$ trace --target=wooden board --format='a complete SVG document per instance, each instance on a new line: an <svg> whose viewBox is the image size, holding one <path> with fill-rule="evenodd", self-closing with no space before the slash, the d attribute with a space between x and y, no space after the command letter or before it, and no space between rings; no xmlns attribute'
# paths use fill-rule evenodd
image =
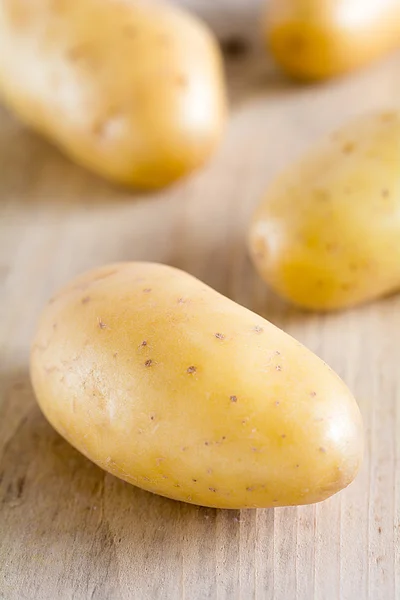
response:
<svg viewBox="0 0 400 600"><path fill-rule="evenodd" d="M285 305L268 291L255 274L246 253L245 238L248 219L271 177L322 135L354 115L373 109L400 105L400 55L394 56L353 77L319 86L297 87L282 79L255 41L244 56L228 60L232 115L222 147L207 168L174 188L151 196L121 192L75 166L45 142L25 130L2 109L0 113L0 272L1 290L0 349L0 598L11 600L207 600L337 600L391 600L400 597L400 442L400 295L348 312L327 316L303 314ZM130 259L159 261L186 269L220 291L278 324L320 355L343 377L358 399L365 421L367 444L364 467L356 482L346 491L317 506L271 510L219 511L181 504L146 493L105 474L69 446L47 425L34 401L27 370L29 344L40 309L55 288L80 271L105 262Z"/></svg>

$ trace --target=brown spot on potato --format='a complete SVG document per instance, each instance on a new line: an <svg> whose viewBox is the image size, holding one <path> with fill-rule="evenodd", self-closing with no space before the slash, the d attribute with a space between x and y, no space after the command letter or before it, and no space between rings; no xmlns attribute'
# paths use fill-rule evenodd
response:
<svg viewBox="0 0 400 600"><path fill-rule="evenodd" d="M327 251L327 252L332 253L336 252L338 249L338 244L331 242L333 243L327 243L325 247Z"/></svg>
<svg viewBox="0 0 400 600"><path fill-rule="evenodd" d="M380 117L381 122L386 123L390 123L396 120L396 114L393 112L384 112L386 113L382 113Z"/></svg>
<svg viewBox="0 0 400 600"><path fill-rule="evenodd" d="M301 54L306 50L307 46L307 40L298 32L293 32L287 37L286 41L286 45L288 52L294 55Z"/></svg>
<svg viewBox="0 0 400 600"><path fill-rule="evenodd" d="M113 357L116 358L117 358L118 354L118 352L114 352L116 353L113 353Z"/></svg>
<svg viewBox="0 0 400 600"><path fill-rule="evenodd" d="M276 365L275 370L278 371L282 371L282 366L280 365Z"/></svg>
<svg viewBox="0 0 400 600"><path fill-rule="evenodd" d="M320 447L319 450L321 453L326 453L326 449L324 447Z"/></svg>
<svg viewBox="0 0 400 600"><path fill-rule="evenodd" d="M286 438L286 434L281 434L281 438L284 439Z"/></svg>
<svg viewBox="0 0 400 600"><path fill-rule="evenodd" d="M187 373L189 374L193 374L196 373L197 370L195 366L189 366L187 369Z"/></svg>
<svg viewBox="0 0 400 600"><path fill-rule="evenodd" d="M144 364L145 364L146 367L151 367L154 363L152 359L147 359L149 360L146 360Z"/></svg>
<svg viewBox="0 0 400 600"><path fill-rule="evenodd" d="M232 403L236 403L237 401L237 397L236 395L232 395L230 396L230 400Z"/></svg>
<svg viewBox="0 0 400 600"><path fill-rule="evenodd" d="M143 340L140 345L140 347L144 347L148 345L148 342L145 340Z"/></svg>
<svg viewBox="0 0 400 600"><path fill-rule="evenodd" d="M192 482L196 483L197 481L197 479L192 478Z"/></svg>
<svg viewBox="0 0 400 600"><path fill-rule="evenodd" d="M143 291L143 293L149 293L153 290L150 288L144 288Z"/></svg>
<svg viewBox="0 0 400 600"><path fill-rule="evenodd" d="M128 24L123 27L123 34L127 37L132 38L136 37L138 33L138 29L131 24Z"/></svg>
<svg viewBox="0 0 400 600"><path fill-rule="evenodd" d="M86 297L82 298L81 302L82 304L86 304L91 300L90 296L84 296Z"/></svg>
<svg viewBox="0 0 400 600"><path fill-rule="evenodd" d="M208 468L207 471L208 474L212 474L212 469L210 468Z"/></svg>
<svg viewBox="0 0 400 600"><path fill-rule="evenodd" d="M210 489L208 490L215 493L216 491L216 489L212 487L207 488Z"/></svg>
<svg viewBox="0 0 400 600"><path fill-rule="evenodd" d="M279 401L275 401L275 406L279 406L280 404L280 402Z"/></svg>
<svg viewBox="0 0 400 600"><path fill-rule="evenodd" d="M187 76L183 74L180 74L176 76L175 81L176 85L181 88L187 88L189 83L188 78Z"/></svg>
<svg viewBox="0 0 400 600"><path fill-rule="evenodd" d="M86 53L85 47L83 45L79 45L69 49L67 53L67 57L70 61L75 62L82 59L85 55Z"/></svg>
<svg viewBox="0 0 400 600"><path fill-rule="evenodd" d="M342 152L345 154L350 154L354 151L356 146L354 142L350 141L349 141L342 145Z"/></svg>
<svg viewBox="0 0 400 600"><path fill-rule="evenodd" d="M323 189L316 189L314 193L317 201L325 202L329 200L330 199L330 195L328 191Z"/></svg>
<svg viewBox="0 0 400 600"><path fill-rule="evenodd" d="M253 330L254 332L259 334L263 332L264 330L261 326L257 325L253 327Z"/></svg>
<svg viewBox="0 0 400 600"><path fill-rule="evenodd" d="M388 198L389 196L389 190L387 189L383 189L382 192L382 197L384 198Z"/></svg>
<svg viewBox="0 0 400 600"><path fill-rule="evenodd" d="M310 394L311 397L314 397L318 394L314 391L311 391Z"/></svg>
<svg viewBox="0 0 400 600"><path fill-rule="evenodd" d="M248 486L247 488L246 486L246 491L251 492L255 490L255 487L253 486Z"/></svg>
<svg viewBox="0 0 400 600"><path fill-rule="evenodd" d="M297 467L295 468L299 468L300 465L298 464L294 465Z"/></svg>
<svg viewBox="0 0 400 600"><path fill-rule="evenodd" d="M104 321L99 317L98 320L98 327L101 329L106 329L108 327Z"/></svg>
<svg viewBox="0 0 400 600"><path fill-rule="evenodd" d="M178 303L179 304L183 304L187 302L187 299L186 299L182 297L180 297L180 299L179 297L177 301Z"/></svg>
<svg viewBox="0 0 400 600"><path fill-rule="evenodd" d="M215 333L215 337L218 339L223 340L225 339L225 335L221 333Z"/></svg>

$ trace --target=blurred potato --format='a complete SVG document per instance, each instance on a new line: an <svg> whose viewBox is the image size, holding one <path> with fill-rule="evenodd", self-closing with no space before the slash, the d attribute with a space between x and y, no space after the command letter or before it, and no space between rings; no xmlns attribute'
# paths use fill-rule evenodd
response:
<svg viewBox="0 0 400 600"><path fill-rule="evenodd" d="M361 67L400 46L400 0L268 0L264 24L264 36L277 62L289 75L299 79L316 80L337 76Z"/></svg>
<svg viewBox="0 0 400 600"><path fill-rule="evenodd" d="M220 139L225 119L225 89L220 51L212 33L200 21L178 8L168 4L139 0L2 0L0 4L0 98L24 122L51 140L78 163L115 182L130 186L154 188L168 184L199 167L210 157Z"/></svg>
<svg viewBox="0 0 400 600"><path fill-rule="evenodd" d="M250 228L249 241L250 252L257 269L264 280L278 293L291 302L306 308L320 310L339 309L365 302L399 289L400 283L400 112L394 111L363 116L348 124L309 151L302 159L282 173L272 184L256 212Z"/></svg>

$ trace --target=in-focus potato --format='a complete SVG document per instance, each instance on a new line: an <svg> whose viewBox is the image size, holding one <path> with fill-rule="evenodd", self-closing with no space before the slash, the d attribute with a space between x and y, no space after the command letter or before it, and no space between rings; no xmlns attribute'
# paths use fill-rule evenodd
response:
<svg viewBox="0 0 400 600"><path fill-rule="evenodd" d="M119 184L144 188L154 188L168 184L202 165L210 156L221 137L225 116L225 91L220 52L212 34L204 25L178 8L150 0L3 0L0 4L0 98L24 122L51 140L78 163Z"/></svg>
<svg viewBox="0 0 400 600"><path fill-rule="evenodd" d="M308 80L319 80L343 74L363 66L400 46L400 0L268 0L264 28L265 38L278 64L290 75L296 78Z"/></svg>
<svg viewBox="0 0 400 600"><path fill-rule="evenodd" d="M229 300L187 274L170 267L148 263L122 263L103 267L82 275L58 293L44 310L32 348L31 375L38 402L49 421L71 444L104 469L136 486L178 500L219 508L261 507L302 504L321 501L348 485L356 475L362 458L363 435L359 408L344 383L319 359L299 343L261 317Z"/></svg>
<svg viewBox="0 0 400 600"><path fill-rule="evenodd" d="M365 115L348 124L312 149L305 157L282 174L271 186L255 214L250 228L249 241L250 252L257 269L265 281L278 293L291 302L306 308L320 310L339 309L365 302L397 290L400 286L400 111Z"/></svg>

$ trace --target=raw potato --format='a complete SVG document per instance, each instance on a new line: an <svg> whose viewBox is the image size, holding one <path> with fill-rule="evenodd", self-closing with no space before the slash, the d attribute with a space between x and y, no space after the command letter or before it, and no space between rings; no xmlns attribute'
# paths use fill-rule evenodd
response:
<svg viewBox="0 0 400 600"><path fill-rule="evenodd" d="M280 66L289 74L296 78L310 80L324 79L351 71L369 63L392 50L400 46L400 0L268 0L264 30L268 45Z"/></svg>
<svg viewBox="0 0 400 600"><path fill-rule="evenodd" d="M117 183L145 188L154 188L168 184L202 165L214 150L221 136L225 117L225 93L220 52L212 35L205 26L178 8L145 0L3 0L0 4L0 97L21 120L50 139L78 163Z"/></svg>
<svg viewBox="0 0 400 600"><path fill-rule="evenodd" d="M365 302L400 288L400 112L389 112L364 116L345 126L318 145L301 160L281 175L271 186L264 200L256 211L250 230L249 243L251 255L260 274L277 292L290 301L306 308L321 310L338 309Z"/></svg>
<svg viewBox="0 0 400 600"><path fill-rule="evenodd" d="M123 263L103 267L81 276L52 299L43 313L31 354L31 375L38 401L49 422L76 448L107 471L139 487L172 498L202 505L224 508L261 507L311 503L323 500L348 485L356 475L362 458L362 425L358 407L345 385L329 367L299 343L261 317L229 300L189 275L170 267L148 263Z"/></svg>

